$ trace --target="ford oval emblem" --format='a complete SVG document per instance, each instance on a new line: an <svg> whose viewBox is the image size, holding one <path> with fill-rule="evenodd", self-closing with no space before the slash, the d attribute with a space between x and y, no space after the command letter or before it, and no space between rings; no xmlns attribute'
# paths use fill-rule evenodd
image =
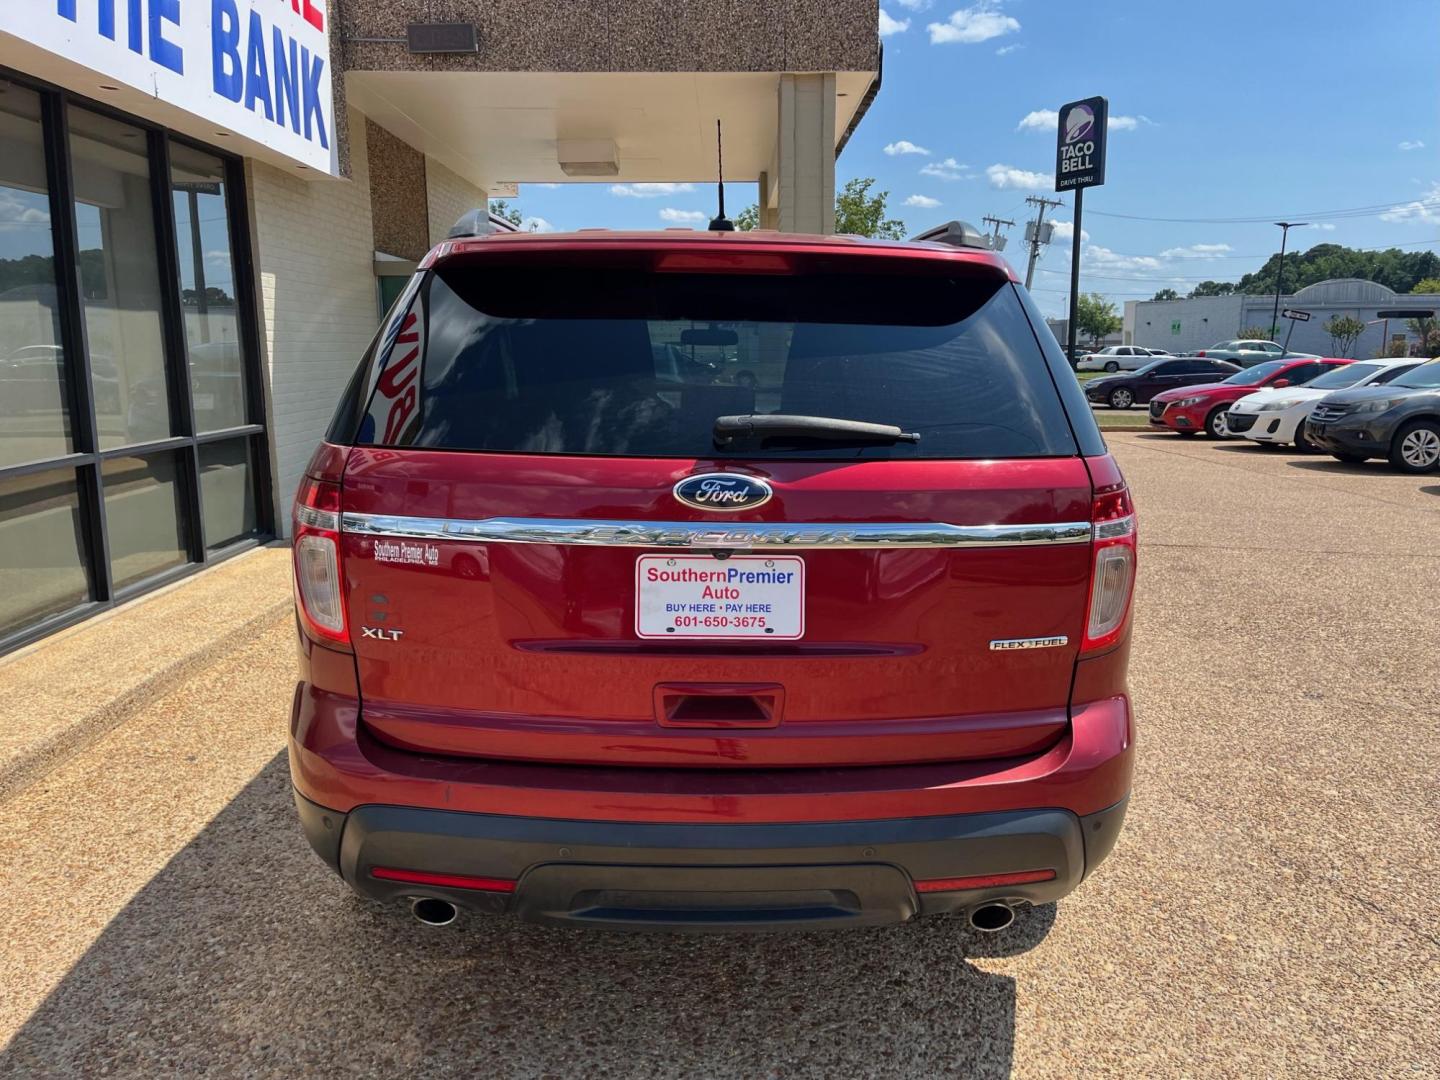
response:
<svg viewBox="0 0 1440 1080"><path fill-rule="evenodd" d="M732 473L710 473L686 477L674 485L673 492L675 498L688 506L704 511L729 512L753 509L771 500L774 491L767 482L755 477Z"/></svg>

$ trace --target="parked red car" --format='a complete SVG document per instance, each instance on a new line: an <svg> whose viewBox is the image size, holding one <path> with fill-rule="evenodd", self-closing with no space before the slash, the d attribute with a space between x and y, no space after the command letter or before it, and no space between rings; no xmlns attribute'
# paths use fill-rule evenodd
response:
<svg viewBox="0 0 1440 1080"><path fill-rule="evenodd" d="M1265 362L1240 371L1220 382L1165 391L1152 397L1149 408L1149 425L1155 429L1173 431L1183 436L1193 436L1202 432L1212 438L1228 438L1225 415L1233 402L1256 391L1306 383L1334 367L1351 363L1349 359L1331 358L1308 359L1298 358Z"/></svg>
<svg viewBox="0 0 1440 1080"><path fill-rule="evenodd" d="M293 519L301 666L288 743L298 813L312 847L355 891L381 901L408 899L420 920L443 925L461 908L565 925L682 929L812 928L901 922L917 914L960 912L987 931L1008 925L1017 906L1050 902L1073 890L1112 849L1130 792L1134 735L1126 679L1137 536L1131 497L1069 368L1032 302L1001 258L972 248L755 233L501 235L443 243L428 256L365 357L300 488ZM672 344L689 362L656 367Z"/></svg>

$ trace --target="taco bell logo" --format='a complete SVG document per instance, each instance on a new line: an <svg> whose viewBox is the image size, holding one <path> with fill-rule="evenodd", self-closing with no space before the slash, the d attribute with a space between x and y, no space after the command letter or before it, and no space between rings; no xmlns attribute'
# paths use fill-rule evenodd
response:
<svg viewBox="0 0 1440 1080"><path fill-rule="evenodd" d="M1074 107L1067 113L1065 125L1065 142L1069 144L1083 138L1093 130L1095 120L1094 111L1087 105L1081 104Z"/></svg>

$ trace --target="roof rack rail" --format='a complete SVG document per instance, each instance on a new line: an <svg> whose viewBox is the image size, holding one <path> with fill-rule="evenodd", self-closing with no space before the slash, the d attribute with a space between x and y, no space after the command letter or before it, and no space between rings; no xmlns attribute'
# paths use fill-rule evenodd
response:
<svg viewBox="0 0 1440 1080"><path fill-rule="evenodd" d="M989 246L983 234L968 222L954 220L921 233L911 238L912 242L933 242L947 244L953 246L988 250Z"/></svg>
<svg viewBox="0 0 1440 1080"><path fill-rule="evenodd" d="M511 233L519 231L518 227L503 217L485 208L477 208L463 214L447 234L447 239L453 239L492 235L496 233Z"/></svg>

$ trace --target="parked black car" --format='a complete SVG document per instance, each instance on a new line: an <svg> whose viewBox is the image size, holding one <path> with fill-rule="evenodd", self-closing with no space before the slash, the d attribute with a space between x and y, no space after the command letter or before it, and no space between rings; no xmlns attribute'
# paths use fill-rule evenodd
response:
<svg viewBox="0 0 1440 1080"><path fill-rule="evenodd" d="M1377 457L1386 457L1394 468L1405 473L1426 473L1440 467L1440 359L1424 363L1386 385L1339 391L1324 398L1315 406L1306 422L1305 435L1312 444L1340 460L1354 463Z"/></svg>
<svg viewBox="0 0 1440 1080"><path fill-rule="evenodd" d="M1091 380L1083 386L1088 401L1118 409L1128 409L1133 405L1146 403L1156 394L1165 390L1195 384L1218 382L1239 371L1240 367L1227 361L1196 358L1164 358L1132 372L1105 376Z"/></svg>

